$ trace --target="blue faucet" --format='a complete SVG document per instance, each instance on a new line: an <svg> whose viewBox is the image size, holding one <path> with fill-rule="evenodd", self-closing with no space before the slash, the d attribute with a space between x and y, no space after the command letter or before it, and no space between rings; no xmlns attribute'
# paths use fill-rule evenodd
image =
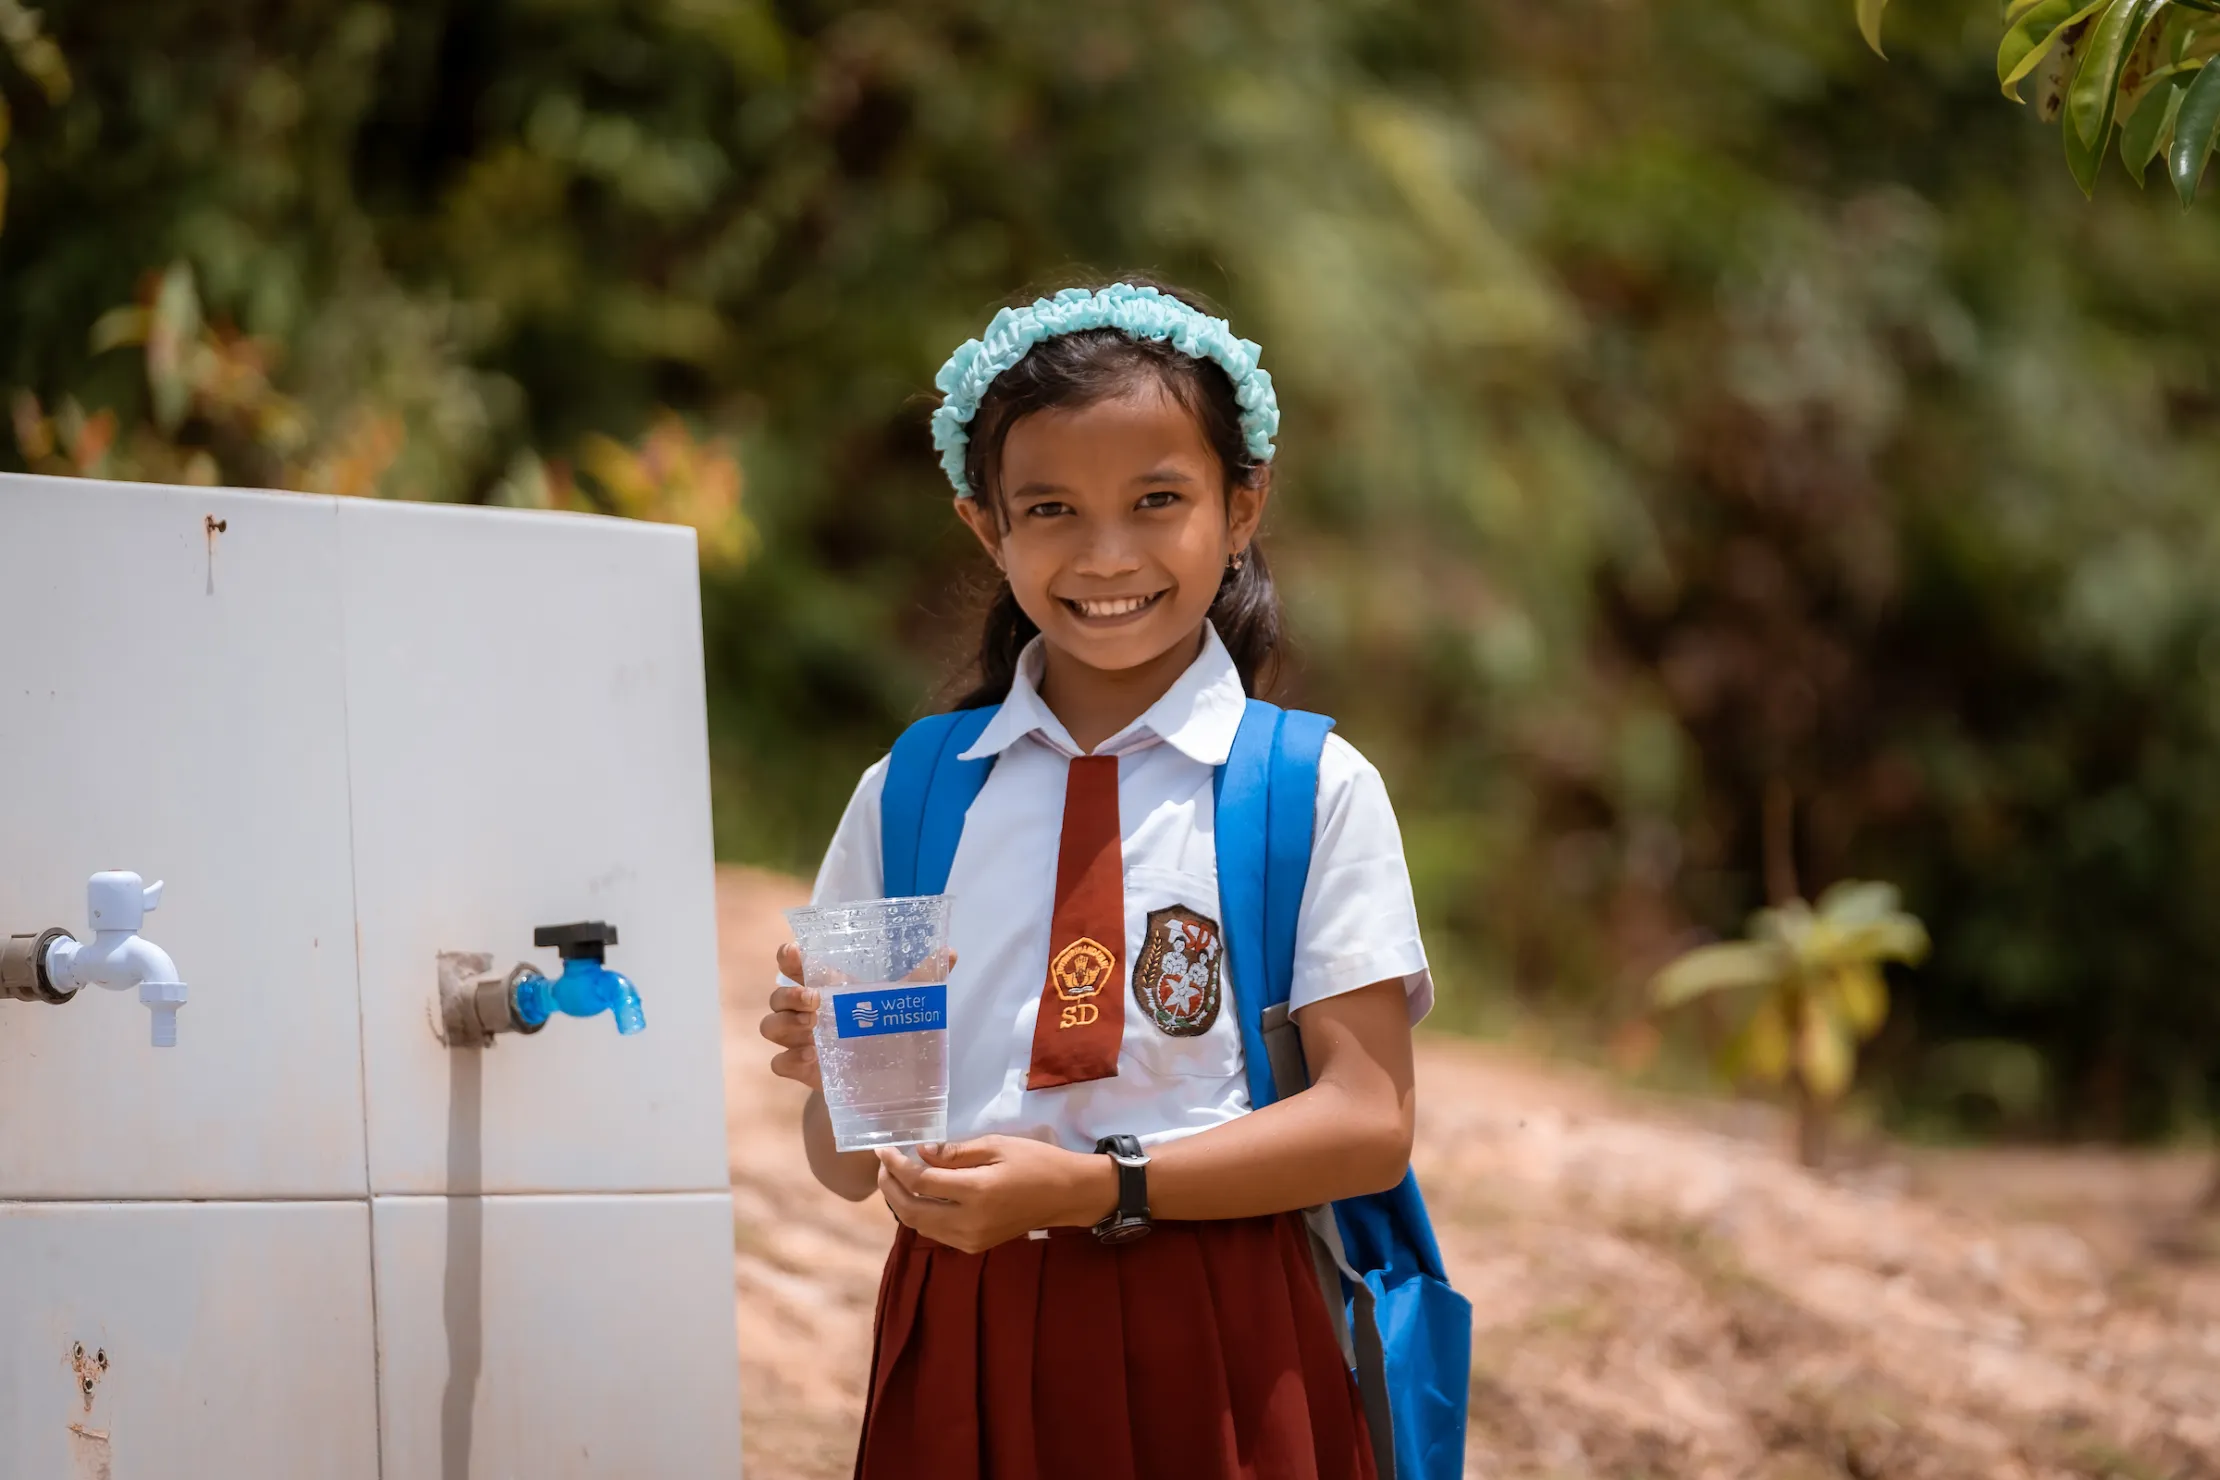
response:
<svg viewBox="0 0 2220 1480"><path fill-rule="evenodd" d="M515 1016L526 1031L536 1031L557 1011L585 1019L609 1010L621 1035L640 1033L646 1026L640 996L630 979L604 965L605 948L618 942L616 927L597 921L536 928L534 945L557 948L563 963L562 973L552 980L536 971L521 972L512 991Z"/></svg>

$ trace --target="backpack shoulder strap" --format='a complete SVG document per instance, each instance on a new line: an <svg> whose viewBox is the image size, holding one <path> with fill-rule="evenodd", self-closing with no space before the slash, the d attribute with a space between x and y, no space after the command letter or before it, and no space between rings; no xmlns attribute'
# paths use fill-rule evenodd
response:
<svg viewBox="0 0 2220 1480"><path fill-rule="evenodd" d="M1251 1103L1259 1108L1304 1086L1276 1084L1264 1021L1267 1010L1287 1003L1291 990L1298 917L1309 867L1315 818L1318 763L1332 720L1251 699L1226 762L1214 780L1214 826L1222 923L1242 1036Z"/></svg>
<svg viewBox="0 0 2220 1480"><path fill-rule="evenodd" d="M930 716L913 723L897 740L890 755L881 800L882 887L887 898L943 893L967 812L993 766L992 758L969 761L960 760L1000 708L989 707Z"/></svg>
<svg viewBox="0 0 2220 1480"><path fill-rule="evenodd" d="M1471 1305L1447 1286L1438 1249L1415 1178L1407 1172L1399 1186L1386 1194L1345 1200L1308 1215L1323 1294L1356 1375L1381 1480L1448 1480L1462 1473L1471 1339ZM1332 720L1251 700L1228 759L1217 775L1214 825L1224 939L1241 1030L1252 1105L1259 1108L1308 1085L1296 1030L1286 1020L1301 907L1312 857L1320 760Z"/></svg>
<svg viewBox="0 0 2220 1480"><path fill-rule="evenodd" d="M1322 715L1289 709L1283 713L1272 758L1266 833L1265 918L1269 1001L1273 1006L1287 1002L1291 993L1300 909L1308 881L1315 833L1319 771L1323 748L1335 721Z"/></svg>

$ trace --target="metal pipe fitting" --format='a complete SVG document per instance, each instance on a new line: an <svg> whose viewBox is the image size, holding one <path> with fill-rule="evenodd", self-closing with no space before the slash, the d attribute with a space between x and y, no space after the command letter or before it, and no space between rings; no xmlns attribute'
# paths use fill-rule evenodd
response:
<svg viewBox="0 0 2220 1480"><path fill-rule="evenodd" d="M529 1022L517 1010L517 986L540 974L528 964L518 965L505 974L491 971L492 955L478 952L440 952L439 960L441 1021L449 1048L484 1048L493 1046L496 1035L511 1032L530 1034L540 1031L545 1022Z"/></svg>
<svg viewBox="0 0 2220 1480"><path fill-rule="evenodd" d="M60 1005L74 999L77 991L57 989L47 972L47 961L50 948L59 941L74 939L67 930L55 927L40 932L10 936L0 951L0 998Z"/></svg>

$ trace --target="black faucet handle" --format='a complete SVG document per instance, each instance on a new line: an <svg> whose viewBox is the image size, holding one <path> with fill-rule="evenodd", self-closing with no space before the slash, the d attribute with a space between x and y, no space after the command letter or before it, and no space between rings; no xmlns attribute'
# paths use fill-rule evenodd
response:
<svg viewBox="0 0 2220 1480"><path fill-rule="evenodd" d="M583 958L598 961L604 960L604 947L618 943L618 931L613 925L598 921L536 927L534 934L534 946L556 948L562 960Z"/></svg>

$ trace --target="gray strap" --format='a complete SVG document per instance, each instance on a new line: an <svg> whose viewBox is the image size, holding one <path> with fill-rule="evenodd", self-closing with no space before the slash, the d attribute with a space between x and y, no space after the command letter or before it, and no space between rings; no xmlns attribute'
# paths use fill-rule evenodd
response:
<svg viewBox="0 0 2220 1480"><path fill-rule="evenodd" d="M1285 1098L1309 1087L1310 1081L1302 1048L1299 1028L1293 1021L1285 1003L1266 1008L1261 1016L1261 1035L1274 1087L1279 1097Z"/></svg>
<svg viewBox="0 0 2220 1480"><path fill-rule="evenodd" d="M1356 1369L1361 1403L1364 1409L1375 1460L1375 1471L1380 1480L1397 1480L1392 1412L1385 1370L1384 1349L1376 1321L1375 1301L1369 1286L1360 1282L1355 1286L1356 1330Z"/></svg>
<svg viewBox="0 0 2220 1480"><path fill-rule="evenodd" d="M1344 1363L1353 1369L1357 1363L1348 1317L1342 1277L1347 1264L1330 1208L1321 1206L1303 1210L1310 1234L1309 1240L1314 1269ZM1327 1232L1321 1232L1321 1222Z"/></svg>
<svg viewBox="0 0 2220 1480"><path fill-rule="evenodd" d="M1331 1207L1319 1206L1304 1210L1315 1269L1343 1358L1356 1373L1379 1480L1396 1480L1392 1417L1385 1371L1384 1349L1376 1323L1373 1293L1350 1263ZM1275 1089L1283 1097L1310 1086L1298 1029L1285 1004L1276 1004L1261 1014L1262 1035ZM1355 1330L1350 1325L1350 1303L1355 1307ZM1343 1280L1352 1295L1345 1299Z"/></svg>
<svg viewBox="0 0 2220 1480"><path fill-rule="evenodd" d="M1345 1278L1353 1285L1362 1284L1362 1278L1349 1262L1336 1220L1329 1205L1321 1205L1304 1210L1304 1216L1314 1238L1321 1246L1331 1267L1336 1271L1338 1277Z"/></svg>
<svg viewBox="0 0 2220 1480"><path fill-rule="evenodd" d="M1377 1327L1373 1292L1351 1265L1331 1207L1321 1206L1303 1210L1313 1253L1343 1356L1355 1372L1375 1455L1376 1472L1380 1480L1395 1480L1393 1424L1384 1364L1384 1349ZM1355 1327L1352 1331L1342 1285L1345 1277L1355 1308Z"/></svg>

